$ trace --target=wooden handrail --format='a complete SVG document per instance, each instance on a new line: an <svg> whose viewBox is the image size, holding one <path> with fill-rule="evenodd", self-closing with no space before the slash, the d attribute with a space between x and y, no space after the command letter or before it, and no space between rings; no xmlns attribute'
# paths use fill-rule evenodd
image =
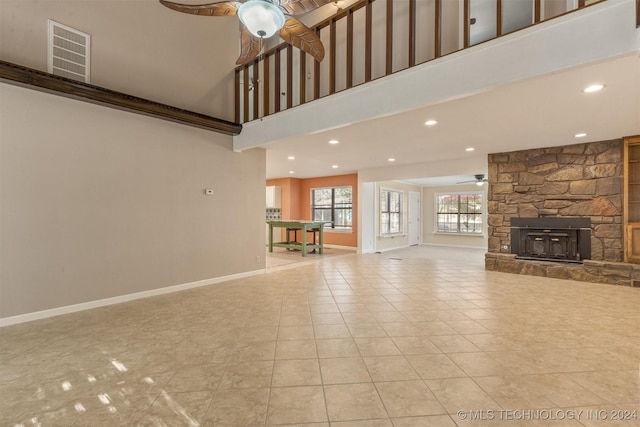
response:
<svg viewBox="0 0 640 427"><path fill-rule="evenodd" d="M460 49L465 49L487 40L476 41L471 30L472 12L470 0L463 0L463 9L455 20L443 19L445 8L452 3L442 0L434 0L428 13L433 15L432 21L424 15L424 4L417 0L402 0L408 2L408 12L398 7L401 0L388 0L379 7L374 7L375 0L361 0L317 24L313 29L319 37L324 35L326 53L325 58L326 66L314 61L310 70L310 56L284 43L267 50L250 64L236 68L236 101L244 103L244 108L236 107L236 120L241 123L261 118L341 91L425 62L436 59ZM495 37L500 37L513 30L505 30L504 13L510 2L502 0L495 0ZM531 22L520 29L572 12L570 10L552 17L544 17L542 0L531 0ZM355 26L354 21L357 12L363 37L356 39L364 45L356 47ZM433 46L425 46L417 35L431 32L433 39ZM345 40L346 57L338 56L338 40ZM396 40L398 32L394 25L406 26L407 31L400 41ZM462 32L461 40L450 41L443 39L444 34L458 34ZM398 62L397 48L406 42L408 49L402 51L402 63ZM294 94L294 66L300 81ZM578 9L591 6L584 0L578 0ZM636 0L638 25L640 26L640 0ZM432 31L419 31L421 25L427 25ZM286 92L281 91L281 80L286 82ZM344 19L347 23L339 27L337 23ZM374 39L377 43L375 53L373 47ZM378 13L387 14L384 20ZM250 102L254 108L247 108Z"/></svg>

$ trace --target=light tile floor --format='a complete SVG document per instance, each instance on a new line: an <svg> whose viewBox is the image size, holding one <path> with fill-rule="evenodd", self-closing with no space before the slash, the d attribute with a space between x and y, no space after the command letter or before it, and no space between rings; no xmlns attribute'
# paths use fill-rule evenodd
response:
<svg viewBox="0 0 640 427"><path fill-rule="evenodd" d="M457 426L640 426L640 289L515 275L484 271L480 257L462 253L435 259L421 247L378 254L346 254L282 269L272 268L264 275L8 327L0 329L0 425L106 426L129 425L154 426L270 426L289 425L354 427Z"/></svg>

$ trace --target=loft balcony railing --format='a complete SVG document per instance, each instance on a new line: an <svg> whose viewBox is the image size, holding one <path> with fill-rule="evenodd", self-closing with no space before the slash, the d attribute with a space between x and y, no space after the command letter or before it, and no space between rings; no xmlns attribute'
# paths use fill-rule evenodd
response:
<svg viewBox="0 0 640 427"><path fill-rule="evenodd" d="M235 123L244 123L274 114L432 60L443 56L606 0L361 0L313 27L325 46L325 59L317 63L309 55L284 43L267 50L252 62L235 69Z"/></svg>

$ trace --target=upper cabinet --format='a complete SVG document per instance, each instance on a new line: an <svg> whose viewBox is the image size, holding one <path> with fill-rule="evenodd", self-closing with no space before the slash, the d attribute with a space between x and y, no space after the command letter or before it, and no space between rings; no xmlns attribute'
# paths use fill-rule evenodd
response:
<svg viewBox="0 0 640 427"><path fill-rule="evenodd" d="M266 186L266 208L281 208L281 186Z"/></svg>
<svg viewBox="0 0 640 427"><path fill-rule="evenodd" d="M625 241L624 262L640 263L640 136L626 137L624 143L624 235Z"/></svg>

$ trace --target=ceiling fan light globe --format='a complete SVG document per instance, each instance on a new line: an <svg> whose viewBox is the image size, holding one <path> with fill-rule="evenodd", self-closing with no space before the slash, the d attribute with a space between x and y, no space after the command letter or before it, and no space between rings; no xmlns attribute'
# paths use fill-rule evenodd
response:
<svg viewBox="0 0 640 427"><path fill-rule="evenodd" d="M237 14L241 22L246 26L250 33L259 38L268 38L274 35L277 31L281 29L285 21L285 17L280 8L270 2L263 0L249 0L241 5L238 9Z"/></svg>

